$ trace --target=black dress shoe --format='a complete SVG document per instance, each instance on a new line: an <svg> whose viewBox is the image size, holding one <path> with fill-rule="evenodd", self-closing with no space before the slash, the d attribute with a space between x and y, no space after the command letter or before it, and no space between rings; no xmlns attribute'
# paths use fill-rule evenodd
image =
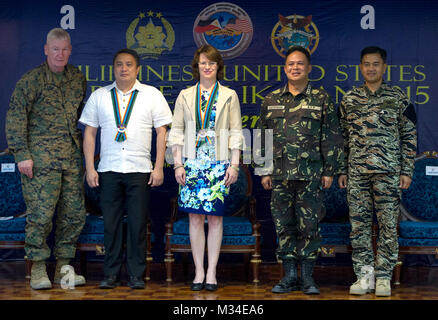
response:
<svg viewBox="0 0 438 320"><path fill-rule="evenodd" d="M191 290L194 291L201 291L204 287L204 282L200 283L192 283L191 286Z"/></svg>
<svg viewBox="0 0 438 320"><path fill-rule="evenodd" d="M145 285L144 280L141 278L133 276L130 276L130 279L128 283L128 286L133 289L144 289Z"/></svg>
<svg viewBox="0 0 438 320"><path fill-rule="evenodd" d="M109 277L105 277L100 283L99 288L102 289L112 289L120 285L120 281L117 278L117 276L107 276Z"/></svg>
<svg viewBox="0 0 438 320"><path fill-rule="evenodd" d="M209 291L216 291L218 287L218 286L219 285L215 284L206 283L205 285L205 289Z"/></svg>

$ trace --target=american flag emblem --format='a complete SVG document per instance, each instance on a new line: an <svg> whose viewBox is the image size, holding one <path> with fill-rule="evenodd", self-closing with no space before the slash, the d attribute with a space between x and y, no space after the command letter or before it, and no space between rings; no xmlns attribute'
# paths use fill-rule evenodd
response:
<svg viewBox="0 0 438 320"><path fill-rule="evenodd" d="M224 27L227 29L229 29L235 32L249 33L253 31L252 25L251 24L248 20L235 18L233 18L229 20L227 25Z"/></svg>

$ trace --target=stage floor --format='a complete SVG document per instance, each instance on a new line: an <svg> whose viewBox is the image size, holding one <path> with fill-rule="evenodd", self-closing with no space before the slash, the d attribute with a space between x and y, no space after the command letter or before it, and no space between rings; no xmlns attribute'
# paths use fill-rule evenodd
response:
<svg viewBox="0 0 438 320"><path fill-rule="evenodd" d="M224 264L218 266L218 275L219 289L214 292L192 292L189 287L192 278L193 266L189 265L189 276L187 280L183 280L182 267L179 263L174 266L174 281L170 284L166 283L164 264L152 263L151 272L151 280L147 282L144 290L133 290L127 287L126 274L122 273L122 286L109 290L104 290L97 288L102 276L102 262L88 262L87 285L68 290L56 285L51 289L38 291L30 289L29 280L24 278L24 263L20 261L11 262L0 262L0 300L438 300L438 267L409 267L403 268L401 285L393 290L393 296L386 298L376 297L372 294L360 296L353 296L348 294L349 286L354 280L352 266L315 266L314 277L321 290L321 295L308 296L299 291L286 294L272 294L271 289L280 277L279 267L275 264L262 264L260 268L260 282L257 286L245 281L246 274L242 264ZM53 265L49 263L48 272L50 278L53 274Z"/></svg>

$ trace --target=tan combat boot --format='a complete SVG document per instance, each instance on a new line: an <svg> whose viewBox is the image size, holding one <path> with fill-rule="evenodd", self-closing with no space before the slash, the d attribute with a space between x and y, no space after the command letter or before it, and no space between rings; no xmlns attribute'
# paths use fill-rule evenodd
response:
<svg viewBox="0 0 438 320"><path fill-rule="evenodd" d="M350 286L350 294L355 295L362 295L370 293L374 290L367 282L367 279L361 278L360 277L357 281Z"/></svg>
<svg viewBox="0 0 438 320"><path fill-rule="evenodd" d="M378 296L386 297L391 296L391 288L390 281L389 279L385 279L377 278L376 281L376 286L375 295Z"/></svg>
<svg viewBox="0 0 438 320"><path fill-rule="evenodd" d="M52 288L52 285L48 277L46 270L46 266L45 261L33 261L31 271L31 277L30 284L32 289L39 290L44 289L48 289Z"/></svg>
<svg viewBox="0 0 438 320"><path fill-rule="evenodd" d="M64 265L69 265L69 259L64 259L60 258L62 259L57 259L57 261L54 279L54 283L59 284L61 284L61 281L64 276L68 275L68 270L63 272L62 274L61 270ZM84 276L76 274L72 266L72 270L74 278L74 286L78 286L85 285L86 281Z"/></svg>
<svg viewBox="0 0 438 320"><path fill-rule="evenodd" d="M374 280L375 280L374 268L371 266L366 265L361 268L360 277L359 275L357 280L354 284L350 286L350 294L355 295L362 295L367 294L373 292L375 288L375 284Z"/></svg>

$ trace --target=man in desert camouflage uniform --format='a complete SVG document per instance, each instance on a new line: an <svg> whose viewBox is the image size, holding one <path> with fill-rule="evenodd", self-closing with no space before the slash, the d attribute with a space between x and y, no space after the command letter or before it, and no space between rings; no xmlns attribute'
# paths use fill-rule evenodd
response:
<svg viewBox="0 0 438 320"><path fill-rule="evenodd" d="M332 182L336 164L342 150L342 138L335 109L330 97L325 90L311 86L307 77L311 69L309 52L304 47L292 47L287 51L284 69L288 82L284 87L267 95L261 106L259 127L263 133L266 129L273 129L273 167L257 168L256 174L262 175L261 181L265 190L272 189L271 210L278 238L277 258L282 261L285 275L278 284L273 287L272 292L281 293L299 290L297 275L297 263L301 262L301 273L302 291L307 294L319 294L319 290L312 277L313 267L320 249L321 238L319 231L319 222L322 218L323 188L329 188Z"/></svg>
<svg viewBox="0 0 438 320"><path fill-rule="evenodd" d="M340 120L345 146L345 157L339 177L339 184L341 188L347 187L347 197L352 228L350 236L353 250L352 259L357 280L350 288L350 294L360 295L374 291L374 264L375 266L375 295L380 296L391 296L390 280L398 255L397 223L399 212L401 189L407 189L411 182L416 152L416 117L414 108L407 97L399 88L389 86L382 80L386 69L386 51L377 47L367 47L361 51L360 69L365 81L364 85L353 89L345 94L339 108ZM371 237L373 214L373 203L379 227L379 237L375 263Z"/></svg>
<svg viewBox="0 0 438 320"><path fill-rule="evenodd" d="M27 208L27 216L25 246L25 252L28 259L32 260L31 285L33 289L51 289L51 283L47 275L45 261L49 257L51 252L46 242L48 236L52 228L52 220L56 207L57 212L54 254L57 260L54 282L60 283L63 275L61 271L62 266L69 264L69 260L75 256L75 245L85 222L85 214L83 192L83 169L81 153L81 134L77 127L77 121L86 91L86 81L84 75L75 67L67 63L71 52L70 35L62 29L56 28L48 33L44 51L47 58L46 62L26 73L17 83L11 98L6 121L6 132L9 148L15 157L19 170L22 174L23 193ZM85 285L84 277L74 274L74 285Z"/></svg>

